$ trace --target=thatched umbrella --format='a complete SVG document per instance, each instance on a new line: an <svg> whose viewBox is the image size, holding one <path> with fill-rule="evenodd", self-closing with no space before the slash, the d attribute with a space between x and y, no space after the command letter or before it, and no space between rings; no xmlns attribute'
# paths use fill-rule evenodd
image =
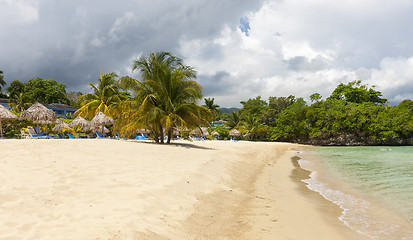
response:
<svg viewBox="0 0 413 240"><path fill-rule="evenodd" d="M99 131L100 132L102 131L102 127L100 126L89 126L88 128L87 126L87 131L95 132ZM104 126L103 127L103 132L108 133L110 132L110 130Z"/></svg>
<svg viewBox="0 0 413 240"><path fill-rule="evenodd" d="M107 116L102 112L98 112L95 116L90 122L90 124L89 126L94 128L95 127L101 127L102 131L102 135L103 135L104 127L104 125L110 125L114 123L114 120L111 118Z"/></svg>
<svg viewBox="0 0 413 240"><path fill-rule="evenodd" d="M67 123L63 121L59 121L59 123L51 130L55 131L60 132L58 131L63 131L63 129L68 128L69 128L69 124L67 124Z"/></svg>
<svg viewBox="0 0 413 240"><path fill-rule="evenodd" d="M247 133L243 135L245 138L249 138L253 135L251 133Z"/></svg>
<svg viewBox="0 0 413 240"><path fill-rule="evenodd" d="M0 137L3 137L2 130L2 123L1 121L4 120L13 119L17 119L17 116L11 112L6 108L2 105L0 104Z"/></svg>
<svg viewBox="0 0 413 240"><path fill-rule="evenodd" d="M89 129L88 128L90 123L87 120L80 116L77 116L73 121L69 123L69 126L73 128L73 127L77 125L81 126L83 130Z"/></svg>
<svg viewBox="0 0 413 240"><path fill-rule="evenodd" d="M190 134L190 135L194 135L207 136L208 134L207 128L205 127L200 127L202 128L197 128L191 131Z"/></svg>
<svg viewBox="0 0 413 240"><path fill-rule="evenodd" d="M44 124L53 123L57 120L57 116L54 111L51 110L47 108L43 105L37 102L34 104L26 110L21 113L19 117L20 120L27 119L25 120L30 120L37 124L37 128L39 124Z"/></svg>
<svg viewBox="0 0 413 240"><path fill-rule="evenodd" d="M217 132L215 131L211 134L215 137L219 137L221 135Z"/></svg>
<svg viewBox="0 0 413 240"><path fill-rule="evenodd" d="M229 131L229 135L232 136L239 137L241 135L241 131L240 133L237 129L232 129L234 130Z"/></svg>

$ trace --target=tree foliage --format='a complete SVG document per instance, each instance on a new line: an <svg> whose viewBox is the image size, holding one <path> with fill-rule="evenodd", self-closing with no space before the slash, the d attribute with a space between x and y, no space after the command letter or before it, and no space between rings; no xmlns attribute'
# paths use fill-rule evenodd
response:
<svg viewBox="0 0 413 240"><path fill-rule="evenodd" d="M362 81L353 81L346 84L340 83L333 92L329 98L330 99L336 99L345 101L349 102L358 103L370 102L376 104L383 104L387 102L387 99L383 98L381 92L374 90L374 85L372 88L368 88L366 85L362 85Z"/></svg>
<svg viewBox="0 0 413 240"><path fill-rule="evenodd" d="M204 98L204 103L205 101L204 107L208 108L214 115L214 120L218 115L219 117L220 111L220 109L219 111L220 106L216 104L215 104L214 100L216 99L212 98Z"/></svg>
<svg viewBox="0 0 413 240"><path fill-rule="evenodd" d="M195 81L196 73L194 69L188 66L184 65L182 60L168 52L155 52L141 58L133 62L133 71L138 70L141 75L141 81L128 77L121 78L119 82L122 88L130 90L133 94L131 101L125 102L125 113L123 123L127 123L123 129L123 132L143 128L151 129L154 134L155 141L163 144L165 132L168 137L168 144L173 136L173 128L185 126L191 128L209 124L213 116L212 112L208 108L199 106L195 103L202 98L202 87Z"/></svg>
<svg viewBox="0 0 413 240"><path fill-rule="evenodd" d="M355 81L347 84L340 83L326 100L322 100L320 94L316 93L309 96L313 104L309 106L302 98L288 97L270 97L268 103L259 97L242 102L243 108L239 110L241 120L238 126L246 132L250 132L254 129L265 129L265 133L258 136L251 135L253 140L285 141L323 145L344 145L399 144L413 144L413 101L405 100L397 106L384 105L387 101L380 92L366 86L359 81Z"/></svg>
<svg viewBox="0 0 413 240"><path fill-rule="evenodd" d="M69 104L69 101L66 96L66 86L63 84L56 81L52 79L45 80L41 78L36 78L28 81L24 86L24 91L30 99L34 102L39 102L44 104L57 103Z"/></svg>
<svg viewBox="0 0 413 240"><path fill-rule="evenodd" d="M76 113L81 116L87 118L91 118L100 111L101 112L108 116L113 117L116 115L116 110L120 110L114 107L116 103L120 103L124 94L121 93L117 84L117 76L114 72L105 74L101 71L98 81L97 85L92 84L94 83L89 83L89 85L93 91L92 93L87 93L79 97L80 104L81 106Z"/></svg>

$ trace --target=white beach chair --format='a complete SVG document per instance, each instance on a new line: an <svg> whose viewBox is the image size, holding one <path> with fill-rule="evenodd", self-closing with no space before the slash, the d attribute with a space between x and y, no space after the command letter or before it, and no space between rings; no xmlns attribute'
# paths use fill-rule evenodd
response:
<svg viewBox="0 0 413 240"><path fill-rule="evenodd" d="M27 139L31 137L27 134L26 133L22 128L21 133L21 138L23 139Z"/></svg>

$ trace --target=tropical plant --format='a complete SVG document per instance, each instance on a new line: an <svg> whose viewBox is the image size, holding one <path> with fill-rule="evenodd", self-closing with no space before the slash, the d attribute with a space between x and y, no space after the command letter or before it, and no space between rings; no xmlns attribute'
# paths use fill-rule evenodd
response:
<svg viewBox="0 0 413 240"><path fill-rule="evenodd" d="M220 109L219 111L220 106L214 103L214 98L204 98L205 105L203 106L209 109L214 115L214 121L219 114L220 114Z"/></svg>
<svg viewBox="0 0 413 240"><path fill-rule="evenodd" d="M226 120L225 125L227 126L231 129L235 128L239 125L240 121L240 114L237 110L236 112L231 112L228 116Z"/></svg>
<svg viewBox="0 0 413 240"><path fill-rule="evenodd" d="M164 143L164 133L168 134L168 144L173 136L173 127L177 126L180 127L185 126L189 128L198 127L202 125L208 125L212 117L212 112L205 107L196 105L196 101L202 98L202 87L193 79L197 77L194 69L183 64L181 59L168 52L157 52L149 54L147 57L142 56L140 59L133 61L133 71L138 70L140 71L142 79L141 81L128 77L121 78L119 82L122 88L130 90L133 96L130 100L124 101L125 109L130 110L124 114L128 119L128 123L122 128L122 132L144 128L149 128L154 135L154 138L157 143Z"/></svg>
<svg viewBox="0 0 413 240"><path fill-rule="evenodd" d="M116 79L117 75L114 72L103 74L101 70L97 85L90 83L89 84L94 93L87 93L79 97L81 103L81 107L77 110L75 114L79 115L85 118L92 118L96 113L100 111L109 116L114 117L116 108L111 105L118 103L122 100L125 95L120 92L118 87L116 83Z"/></svg>
<svg viewBox="0 0 413 240"><path fill-rule="evenodd" d="M249 134L250 135L249 139L254 139L259 132L260 134L265 127L266 127L264 123L261 123L261 122L258 116L250 115L248 115L244 117L240 123L240 131L245 134Z"/></svg>
<svg viewBox="0 0 413 240"><path fill-rule="evenodd" d="M24 93L24 83L23 83L18 80L15 80L10 83L10 84L6 89L6 90L8 93L10 98L13 98L15 96L21 94L19 93Z"/></svg>
<svg viewBox="0 0 413 240"><path fill-rule="evenodd" d="M33 103L30 102L29 98L25 93L21 92L18 94L16 94L11 97L9 105L11 109L13 109L14 112L19 113L23 112L25 110L30 107Z"/></svg>

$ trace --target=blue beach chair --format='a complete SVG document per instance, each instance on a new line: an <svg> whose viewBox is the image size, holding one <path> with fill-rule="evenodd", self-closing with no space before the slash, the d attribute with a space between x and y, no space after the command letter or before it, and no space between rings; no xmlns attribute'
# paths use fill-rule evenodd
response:
<svg viewBox="0 0 413 240"><path fill-rule="evenodd" d="M106 139L110 139L110 137L104 137L100 135L98 131L96 131L96 134L98 138Z"/></svg>
<svg viewBox="0 0 413 240"><path fill-rule="evenodd" d="M143 136L141 135L137 135L136 133L136 140L144 140L147 139Z"/></svg>

